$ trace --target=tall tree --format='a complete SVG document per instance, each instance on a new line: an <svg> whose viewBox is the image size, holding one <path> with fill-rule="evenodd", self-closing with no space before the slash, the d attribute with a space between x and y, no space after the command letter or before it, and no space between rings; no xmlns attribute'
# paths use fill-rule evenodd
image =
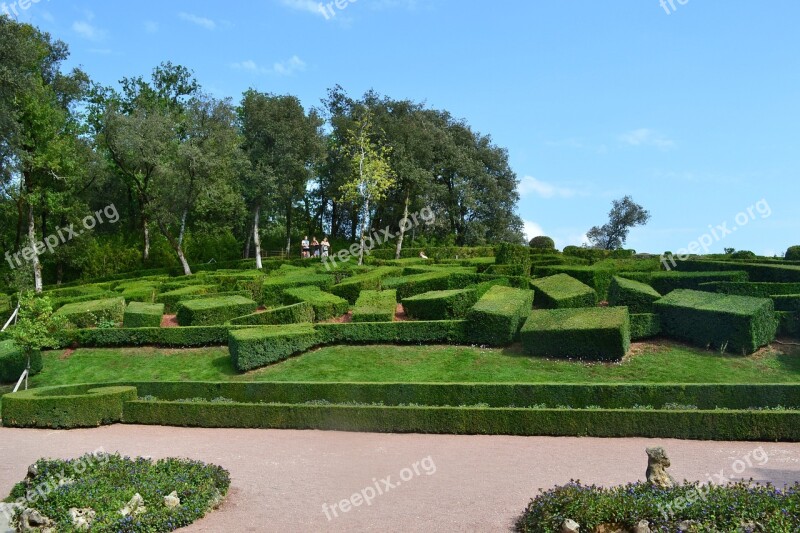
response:
<svg viewBox="0 0 800 533"><path fill-rule="evenodd" d="M626 196L619 200L614 200L609 215L609 221L602 226L594 226L586 234L592 247L609 250L621 249L626 242L630 229L637 226L646 224L650 217L650 213L640 205L635 203L630 196Z"/></svg>
<svg viewBox="0 0 800 533"><path fill-rule="evenodd" d="M348 135L347 142L345 149L350 156L352 178L341 187L342 200L354 202L361 206L362 212L360 230L359 265L363 264L367 231L370 226L370 211L373 203L384 199L389 189L394 185L395 181L389 162L389 156L391 149L382 142L381 132L375 130L372 112L367 108L363 111L363 116L356 121Z"/></svg>

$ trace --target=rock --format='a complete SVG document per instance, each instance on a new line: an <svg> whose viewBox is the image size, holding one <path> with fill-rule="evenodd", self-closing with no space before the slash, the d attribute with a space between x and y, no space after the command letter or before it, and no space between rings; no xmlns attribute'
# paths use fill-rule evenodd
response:
<svg viewBox="0 0 800 533"><path fill-rule="evenodd" d="M580 525L576 522L570 519L566 519L561 525L561 530L560 528L561 533L580 533Z"/></svg>
<svg viewBox="0 0 800 533"><path fill-rule="evenodd" d="M173 509L181 505L181 503L176 491L174 491L168 495L164 497L164 505L169 509Z"/></svg>
<svg viewBox="0 0 800 533"><path fill-rule="evenodd" d="M646 472L646 477L648 482L660 488L670 488L675 486L676 482L666 470L671 464L664 449L660 447L647 448L646 452L648 456L648 464Z"/></svg>
<svg viewBox="0 0 800 533"><path fill-rule="evenodd" d="M677 526L678 527L678 531L684 532L688 532L693 530L696 523L696 521L692 520L685 520L680 522L679 522Z"/></svg>
<svg viewBox="0 0 800 533"><path fill-rule="evenodd" d="M633 533L651 533L651 530L649 526L649 522L646 520L641 520L634 528Z"/></svg>
<svg viewBox="0 0 800 533"><path fill-rule="evenodd" d="M135 516L142 513L146 512L146 508L142 496L137 492L132 498L120 512L123 516Z"/></svg>
<svg viewBox="0 0 800 533"><path fill-rule="evenodd" d="M38 468L35 463L29 466L27 472L27 479L31 479L35 478L38 474Z"/></svg>
<svg viewBox="0 0 800 533"><path fill-rule="evenodd" d="M601 524L594 529L593 533L628 533L625 528L616 524Z"/></svg>
<svg viewBox="0 0 800 533"><path fill-rule="evenodd" d="M96 512L90 508L70 508L69 511L72 521L73 526L78 530L89 530L92 522L96 516Z"/></svg>
<svg viewBox="0 0 800 533"><path fill-rule="evenodd" d="M44 516L37 510L28 508L24 510L20 517L18 531L23 532L28 532L51 533L54 524L48 517Z"/></svg>

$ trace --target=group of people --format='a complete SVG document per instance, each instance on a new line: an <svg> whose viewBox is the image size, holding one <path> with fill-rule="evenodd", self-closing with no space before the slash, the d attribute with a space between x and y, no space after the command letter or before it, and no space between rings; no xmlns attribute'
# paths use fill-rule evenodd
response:
<svg viewBox="0 0 800 533"><path fill-rule="evenodd" d="M301 242L301 258L311 258L313 252L313 257L328 257L330 250L330 244L326 235L320 243L314 235L311 241L308 240L308 236L305 236Z"/></svg>

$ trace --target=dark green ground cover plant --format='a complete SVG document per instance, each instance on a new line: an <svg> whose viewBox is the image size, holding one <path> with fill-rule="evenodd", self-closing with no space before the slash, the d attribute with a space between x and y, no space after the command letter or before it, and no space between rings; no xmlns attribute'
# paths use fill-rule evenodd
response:
<svg viewBox="0 0 800 533"><path fill-rule="evenodd" d="M593 531L600 525L613 525L631 532L641 519L649 522L651 531L666 532L680 531L678 523L688 520L696 521L691 531L716 532L765 531L772 533L793 533L800 530L800 484L780 488L743 482L726 485L701 485L685 481L673 488L663 489L642 482L607 488L582 484L578 480L541 493L532 500L515 525L516 532L545 533L560 533L562 522L568 518L580 523L581 531Z"/></svg>
<svg viewBox="0 0 800 533"><path fill-rule="evenodd" d="M73 526L69 511L71 507L93 509L97 514L91 525L91 532L137 532L158 533L172 531L190 524L221 503L230 485L230 473L221 467L187 459L170 458L153 461L143 458L133 458L97 453L70 460L39 459L36 463L36 475L15 485L6 501L10 502L24 500L26 506L35 509L55 522L55 529L60 532L78 531ZM135 516L121 516L120 511L137 492L142 496L147 511ZM164 504L164 497L177 491L180 506L169 510ZM47 498L37 497L34 487L48 487ZM61 486L57 485L62 478L68 481Z"/></svg>

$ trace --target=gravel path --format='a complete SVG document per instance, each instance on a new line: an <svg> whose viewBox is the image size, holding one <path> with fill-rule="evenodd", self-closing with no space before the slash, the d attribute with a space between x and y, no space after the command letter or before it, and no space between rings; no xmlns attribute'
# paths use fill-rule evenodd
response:
<svg viewBox="0 0 800 533"><path fill-rule="evenodd" d="M68 458L101 448L108 452L156 457L182 456L223 465L232 473L232 488L222 508L183 531L214 532L405 531L506 531L538 490L579 478L582 482L610 485L643 479L646 466L646 446L664 445L673 463L671 471L677 479L706 480L709 473L781 484L800 480L800 443L767 443L688 441L657 439L616 439L352 433L316 431L176 428L153 426L113 425L94 429L63 431L0 429L0 493L6 496L14 483L25 476L27 466L41 456ZM768 455L762 457L759 447Z"/></svg>

